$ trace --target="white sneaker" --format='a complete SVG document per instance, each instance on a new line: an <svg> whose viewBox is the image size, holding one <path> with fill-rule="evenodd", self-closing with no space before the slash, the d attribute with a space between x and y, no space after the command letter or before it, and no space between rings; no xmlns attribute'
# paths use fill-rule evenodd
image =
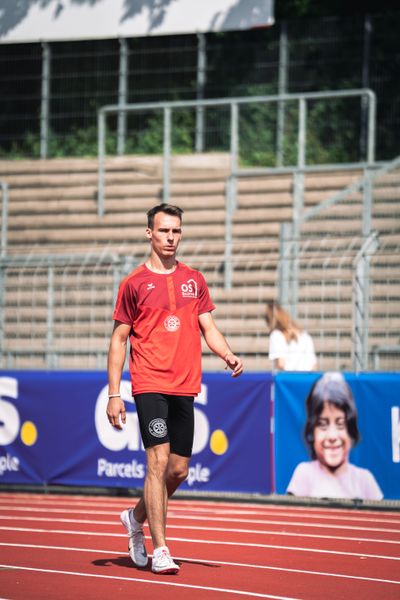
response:
<svg viewBox="0 0 400 600"><path fill-rule="evenodd" d="M139 567L146 567L148 563L148 558L144 542L143 525L137 521L134 516L133 509L123 510L120 516L121 523L123 524L126 529L129 539L128 544L129 554L134 564Z"/></svg>
<svg viewBox="0 0 400 600"><path fill-rule="evenodd" d="M163 546L154 550L152 560L152 572L159 574L177 574L180 568L173 560L167 547Z"/></svg>

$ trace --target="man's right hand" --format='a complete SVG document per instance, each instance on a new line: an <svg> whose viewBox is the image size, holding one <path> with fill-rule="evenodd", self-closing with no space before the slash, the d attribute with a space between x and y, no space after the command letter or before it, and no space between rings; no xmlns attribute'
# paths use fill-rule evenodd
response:
<svg viewBox="0 0 400 600"><path fill-rule="evenodd" d="M116 428L122 430L122 424L126 424L126 411L124 403L120 397L115 397L113 398L109 398L106 411L108 419L111 425Z"/></svg>

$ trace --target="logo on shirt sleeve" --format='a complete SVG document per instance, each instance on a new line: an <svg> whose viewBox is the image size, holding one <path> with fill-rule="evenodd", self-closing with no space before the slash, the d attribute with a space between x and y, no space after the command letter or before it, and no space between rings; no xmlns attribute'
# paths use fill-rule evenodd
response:
<svg viewBox="0 0 400 600"><path fill-rule="evenodd" d="M164 321L164 326L167 331L174 332L178 330L180 326L180 321L178 317L174 315L169 315Z"/></svg>
<svg viewBox="0 0 400 600"><path fill-rule="evenodd" d="M185 283L181 284L181 287L182 297L188 297L197 298L198 294L197 293L197 283L194 279L190 279Z"/></svg>

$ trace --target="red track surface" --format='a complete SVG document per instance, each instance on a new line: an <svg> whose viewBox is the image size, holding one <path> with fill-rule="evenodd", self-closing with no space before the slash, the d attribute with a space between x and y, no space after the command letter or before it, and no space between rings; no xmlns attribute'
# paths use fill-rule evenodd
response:
<svg viewBox="0 0 400 600"><path fill-rule="evenodd" d="M345 599L357 600L400 599L400 514L388 511L383 512L262 505L258 504L170 500L168 523L169 546L174 557L181 565L180 574L173 576L153 575L149 568L142 570L134 567L127 553L127 538L119 521L119 514L132 500L123 498L21 494L0 494L0 598L12 600L83 599L120 598L153 599L160 596L165 600L209 600L230 598Z"/></svg>

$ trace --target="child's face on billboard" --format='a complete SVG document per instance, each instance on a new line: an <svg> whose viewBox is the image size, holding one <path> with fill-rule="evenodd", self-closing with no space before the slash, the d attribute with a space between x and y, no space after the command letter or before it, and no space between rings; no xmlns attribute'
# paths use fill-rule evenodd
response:
<svg viewBox="0 0 400 600"><path fill-rule="evenodd" d="M325 402L323 409L318 419L314 432L314 450L318 460L332 472L348 461L348 458L351 447L351 439L348 433L345 412L330 402Z"/></svg>

